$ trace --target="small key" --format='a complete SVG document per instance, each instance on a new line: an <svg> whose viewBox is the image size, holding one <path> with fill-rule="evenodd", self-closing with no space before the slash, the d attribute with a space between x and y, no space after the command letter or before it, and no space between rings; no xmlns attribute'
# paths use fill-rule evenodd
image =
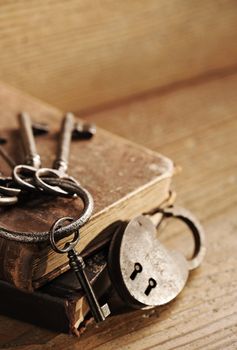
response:
<svg viewBox="0 0 237 350"><path fill-rule="evenodd" d="M60 248L56 245L55 238L55 232L67 221L72 222L73 218L68 217L64 217L59 219L55 222L50 230L50 240L52 248L56 252L61 254L66 253L68 254L69 264L72 270L74 271L77 278L84 291L92 314L94 318L97 323L105 320L106 317L110 314L110 310L108 304L104 304L101 308L92 287L85 273L85 264L83 259L75 249L75 247L79 241L80 237L79 236L79 230L74 231L74 237L72 241L65 244L64 248Z"/></svg>
<svg viewBox="0 0 237 350"><path fill-rule="evenodd" d="M41 161L40 156L37 151L33 132L31 119L28 113L24 112L19 115L20 130L23 147L25 155L25 164L21 164L14 167L13 172L13 178L16 183L27 190L34 190L39 189L31 182L24 181L26 177L30 177L34 178L34 175L37 169L39 169L41 165Z"/></svg>
<svg viewBox="0 0 237 350"><path fill-rule="evenodd" d="M156 226L148 216L142 215L135 218L128 223L125 229L122 227L115 233L110 246L108 262L108 269L111 280L118 294L125 303L135 308L144 308L163 305L171 301L181 292L185 285L190 271L198 267L201 263L205 254L205 237L203 229L199 222L189 212L182 208L173 207L162 210L159 225L162 219L173 217L180 219L186 223L193 234L195 246L192 260L187 260L181 252L168 250L157 238Z"/></svg>
<svg viewBox="0 0 237 350"><path fill-rule="evenodd" d="M61 128L60 135L59 145L56 158L53 164L53 168L44 168L38 169L35 174L35 178L36 182L44 191L48 191L50 193L62 195L67 195L69 194L59 187L52 186L47 183L44 179L45 177L50 178L54 178L56 177L68 180L77 183L75 179L67 174L69 157L70 149L70 145L72 137L72 133L74 128L74 115L71 113L67 113L65 117L62 122Z"/></svg>

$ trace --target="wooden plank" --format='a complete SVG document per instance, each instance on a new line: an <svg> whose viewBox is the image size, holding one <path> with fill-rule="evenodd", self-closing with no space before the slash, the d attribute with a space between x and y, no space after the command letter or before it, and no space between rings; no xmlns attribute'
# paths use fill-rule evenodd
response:
<svg viewBox="0 0 237 350"><path fill-rule="evenodd" d="M237 46L237 5L235 0L219 1L184 1L178 0L164 1L149 0L145 2L141 0L116 2L105 0L98 0L94 2L86 2L73 0L65 1L20 1L14 2L7 0L0 4L0 79L32 94L63 109L83 110L155 88L161 88L181 80L186 80L213 71L232 67L236 70Z"/></svg>
<svg viewBox="0 0 237 350"><path fill-rule="evenodd" d="M37 328L26 328L23 337L22 324L15 324L17 335L5 343L9 349L27 350L42 349L63 349L67 346L74 350L81 349L120 349L124 350L167 349L203 349L207 350L220 349L230 350L237 348L237 316L236 253L237 246L236 235L236 227L237 223L236 212L237 197L236 188L237 179L235 170L237 165L236 151L237 145L237 102L236 98L237 76L233 75L195 85L185 87L167 94L148 97L129 104L96 114L88 119L96 121L99 125L165 153L183 167L183 172L175 178L178 202L196 213L202 220L207 232L208 247L207 256L202 267L192 275L185 289L174 302L158 309L144 312L140 311L111 318L99 327L92 326L79 340L51 333L51 338L44 339L44 331L38 330L38 339L30 336L36 334ZM174 234L164 242L168 244L179 242L178 234ZM6 325L9 319L0 318L1 325ZM184 249L188 249L186 237L183 237ZM120 122L126 120L126 124Z"/></svg>
<svg viewBox="0 0 237 350"><path fill-rule="evenodd" d="M179 196L185 205L198 211L199 216L205 219L206 215L216 211L218 206L220 211L223 206L233 204L235 180L233 169L230 165L234 166L236 161L235 143L236 139L236 96L237 74L224 76L219 79L207 80L200 84L188 85L167 93L150 96L104 112L100 112L86 118L89 122L95 120L99 126L142 144L171 158L175 164L183 168L182 175L175 177L175 181L179 187ZM200 198L198 201L193 200L194 192L189 188L196 183L201 189L194 188ZM224 197L213 206L212 199L214 195ZM201 196L202 184L208 196ZM225 196L226 191L233 191L232 195ZM205 203L210 203L207 211ZM224 181L223 186L218 185Z"/></svg>

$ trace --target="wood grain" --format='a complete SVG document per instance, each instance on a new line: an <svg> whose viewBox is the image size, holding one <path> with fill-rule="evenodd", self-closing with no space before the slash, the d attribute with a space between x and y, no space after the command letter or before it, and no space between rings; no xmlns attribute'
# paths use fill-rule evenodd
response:
<svg viewBox="0 0 237 350"><path fill-rule="evenodd" d="M173 349L234 350L237 346L237 303L236 258L237 245L236 236L237 219L236 215L237 193L236 189L237 179L236 175L237 159L236 155L237 143L237 102L236 98L237 74L183 87L162 95L153 95L110 110L98 113L87 119L94 120L100 125L112 131L148 146L171 157L183 168L183 172L175 178L176 188L178 195L177 202L194 211L202 221L207 232L208 246L207 256L201 268L191 275L186 288L174 302L155 310L122 315L109 319L99 327L91 326L81 339L74 339L61 334L56 334L0 316L1 329L0 344L9 349L28 350L55 349L59 350L67 348L74 350L84 349L117 350ZM169 238L174 244L179 238L176 233ZM188 242L184 236L184 249L188 249ZM126 124L120 121L126 119Z"/></svg>
<svg viewBox="0 0 237 350"><path fill-rule="evenodd" d="M186 80L209 72L232 67L236 70L237 46L237 4L235 0L217 1L208 0L204 1L173 0L123 1L97 0L93 2L71 0L65 1L48 0L44 1L6 1L0 3L0 79L60 108L84 111L103 104L149 90L163 87L181 80Z"/></svg>

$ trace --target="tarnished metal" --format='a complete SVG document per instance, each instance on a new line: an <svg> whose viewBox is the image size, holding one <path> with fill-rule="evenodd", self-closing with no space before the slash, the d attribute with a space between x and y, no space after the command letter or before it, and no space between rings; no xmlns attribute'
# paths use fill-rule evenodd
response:
<svg viewBox="0 0 237 350"><path fill-rule="evenodd" d="M88 123L79 122L75 123L72 135L73 138L78 139L91 139L96 133L96 125L92 123Z"/></svg>
<svg viewBox="0 0 237 350"><path fill-rule="evenodd" d="M67 175L69 154L70 152L70 145L73 131L74 127L74 115L71 113L67 113L65 117L62 122L59 145L57 155L52 168L44 168L38 169L35 174L35 178L37 185L45 191L50 193L62 195L67 195L69 194L62 189L51 185L45 180L46 177L59 178L65 179L78 184L78 182L71 176Z"/></svg>
<svg viewBox="0 0 237 350"><path fill-rule="evenodd" d="M51 185L54 186L58 186L70 194L76 194L77 198L81 199L84 206L78 218L74 221L66 226L60 228L55 232L55 236L57 239L68 236L72 232L81 228L90 218L92 214L93 210L93 198L89 192L85 189L75 183L67 181L62 179L56 178L49 178L45 180ZM11 240L27 243L36 243L45 242L49 241L49 232L20 232L11 230L7 230L5 227L0 227L0 237Z"/></svg>
<svg viewBox="0 0 237 350"><path fill-rule="evenodd" d="M78 280L84 291L92 314L96 322L104 321L106 317L111 313L107 304L106 304L101 307L100 306L92 287L89 281L85 272L85 264L83 259L75 249L76 244L78 243L80 239L79 230L75 230L70 233L74 233L74 237L73 237L72 241L66 243L64 248L59 248L56 244L56 238L55 236L58 228L62 226L66 221L73 222L74 219L70 217L64 217L57 220L53 225L50 230L50 240L53 251L54 249L58 253L67 253L69 261L69 265L74 272Z"/></svg>
<svg viewBox="0 0 237 350"><path fill-rule="evenodd" d="M29 114L25 112L23 112L19 115L20 129L22 140L22 142L25 154L25 158L26 164L27 164L35 168L39 168L41 165L41 161L40 156L37 151L33 132L31 119Z"/></svg>
<svg viewBox="0 0 237 350"><path fill-rule="evenodd" d="M25 164L16 165L13 170L13 177L15 182L23 188L27 190L38 190L38 188L33 184L26 181L25 182L25 178L34 177L35 172L41 165L41 161L40 156L37 151L32 128L32 124L31 119L28 113L22 112L19 116L20 129L22 142L24 150L25 156Z"/></svg>
<svg viewBox="0 0 237 350"><path fill-rule="evenodd" d="M44 135L48 133L49 132L49 128L48 124L44 123L38 123L34 122L33 124L32 122L32 127L33 133L35 136L42 135Z"/></svg>
<svg viewBox="0 0 237 350"><path fill-rule="evenodd" d="M18 197L16 196L7 196L0 194L0 206L10 206L16 204L18 201ZM1 188L0 191L1 193Z"/></svg>
<svg viewBox="0 0 237 350"><path fill-rule="evenodd" d="M6 195L8 197L19 196L20 192L21 194L21 189L12 187L5 186L1 186L0 184L0 194L2 195ZM0 182L1 184L1 180L0 178ZM0 202L1 204L1 199Z"/></svg>
<svg viewBox="0 0 237 350"><path fill-rule="evenodd" d="M180 220L184 222L188 227L192 233L194 240L195 245L194 248L192 259L188 260L188 264L189 270L193 270L200 266L204 258L206 253L205 234L204 228L194 215L191 212L184 208L176 206L173 206L162 209L159 211L163 214L163 218L175 218Z"/></svg>
<svg viewBox="0 0 237 350"><path fill-rule="evenodd" d="M74 220L73 218L69 217L63 217L59 219L53 224L53 225L50 230L50 242L52 249L56 252L60 254L68 253L71 250L75 248L80 239L79 229L72 232L74 235L72 240L65 243L64 247L60 248L57 244L55 235L56 231L59 227L62 227L65 222L73 222Z"/></svg>
<svg viewBox="0 0 237 350"><path fill-rule="evenodd" d="M165 248L162 243L158 240L156 227L149 217L142 215L130 221L125 229L120 229L113 238L110 249L109 258L109 269L111 279L118 293L127 304L136 308L151 307L165 304L172 300L181 292L185 285L188 277L189 271L199 266L203 259L205 253L204 238L204 232L199 222L190 213L183 209L179 208L168 208L161 211L164 218L170 216L179 218L187 224L193 234L194 238L195 246L193 259L189 261L178 251L171 251Z"/></svg>

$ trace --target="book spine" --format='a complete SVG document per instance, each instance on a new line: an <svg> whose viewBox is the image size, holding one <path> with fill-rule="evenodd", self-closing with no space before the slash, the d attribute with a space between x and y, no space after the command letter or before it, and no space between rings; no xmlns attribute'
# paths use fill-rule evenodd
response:
<svg viewBox="0 0 237 350"><path fill-rule="evenodd" d="M32 282L32 272L33 262L37 251L37 247L33 245L24 244L4 239L0 239L0 280L8 282L17 288L21 290L33 291Z"/></svg>

